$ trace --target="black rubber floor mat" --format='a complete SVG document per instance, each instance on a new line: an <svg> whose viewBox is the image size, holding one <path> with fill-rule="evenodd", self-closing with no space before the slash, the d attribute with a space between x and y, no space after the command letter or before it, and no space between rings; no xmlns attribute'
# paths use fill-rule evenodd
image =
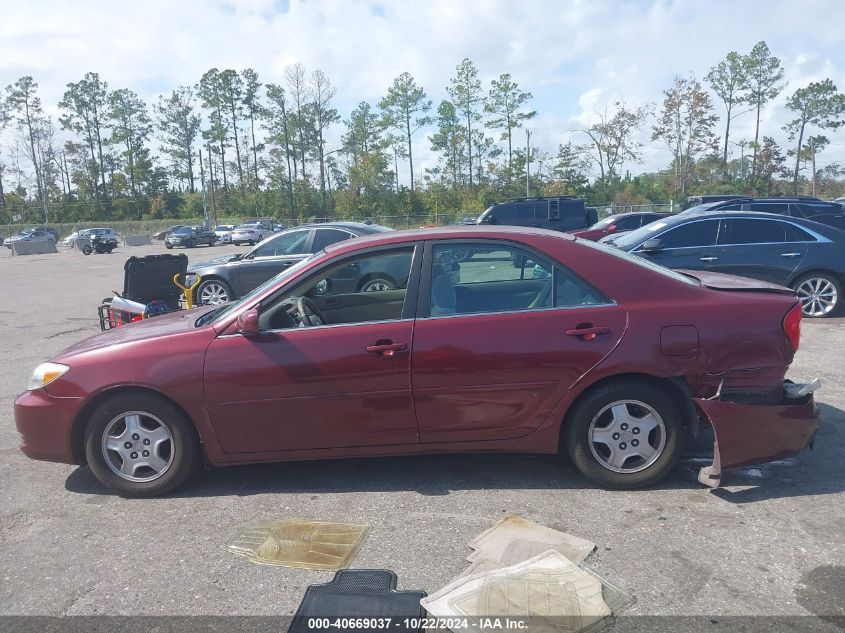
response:
<svg viewBox="0 0 845 633"><path fill-rule="evenodd" d="M335 628L354 628L360 631L376 631L409 632L421 630L422 620L426 613L419 601L428 594L421 591L396 591L397 575L389 570L339 570L330 583L309 586L289 628L289 633L313 633L318 630L323 632Z"/></svg>

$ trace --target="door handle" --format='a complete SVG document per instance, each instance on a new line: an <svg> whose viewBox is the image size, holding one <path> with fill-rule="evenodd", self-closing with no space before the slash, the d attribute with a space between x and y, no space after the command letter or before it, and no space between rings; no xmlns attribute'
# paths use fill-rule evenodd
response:
<svg viewBox="0 0 845 633"><path fill-rule="evenodd" d="M782 253L781 256L791 258L800 256L802 254L799 252L789 252L787 253Z"/></svg>
<svg viewBox="0 0 845 633"><path fill-rule="evenodd" d="M598 335L606 334L610 332L610 328L603 326L598 326L596 327L580 327L566 331L567 336L577 337L582 340L589 341L596 339Z"/></svg>
<svg viewBox="0 0 845 633"><path fill-rule="evenodd" d="M710 262L718 260L718 257L712 256L706 256L700 258L700 261L705 262Z"/></svg>
<svg viewBox="0 0 845 633"><path fill-rule="evenodd" d="M380 355L384 357L393 357L395 354L406 351L408 347L406 343L395 343L378 341L377 343L366 347L366 352Z"/></svg>

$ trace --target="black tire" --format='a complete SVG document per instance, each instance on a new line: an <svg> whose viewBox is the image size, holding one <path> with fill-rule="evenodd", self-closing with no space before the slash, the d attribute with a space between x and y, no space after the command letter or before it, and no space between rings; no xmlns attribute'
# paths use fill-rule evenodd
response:
<svg viewBox="0 0 845 633"><path fill-rule="evenodd" d="M169 244L165 244L165 247L169 250L173 248L173 246Z"/></svg>
<svg viewBox="0 0 845 633"><path fill-rule="evenodd" d="M204 279L196 289L194 293L194 301L196 305L217 305L214 303L206 303L201 300L203 291L213 285L217 286L227 293L228 297L227 302L236 298L229 284L218 278L210 278L208 279Z"/></svg>
<svg viewBox="0 0 845 633"><path fill-rule="evenodd" d="M85 256L90 255L93 251L93 250L90 244L84 244L82 248L82 251Z"/></svg>
<svg viewBox="0 0 845 633"><path fill-rule="evenodd" d="M668 474L676 464L682 447L684 428L683 415L675 403L661 390L647 383L628 380L604 384L589 391L580 397L566 417L562 431L562 439L568 453L578 470L590 480L605 488L616 489L632 489L645 487L654 484ZM615 417L609 406L624 401L634 401L624 407L627 412L636 415L649 412L633 402L642 403L653 410L662 424L646 435L638 436L631 435L636 427L631 423L619 438L620 443L614 450L622 448L632 451L634 443L645 440L650 445L659 444L660 433L663 437L662 447L650 463L638 457L628 457L621 468L627 472L617 472L601 461L599 457L609 461L608 446L600 442L591 442L590 429L593 420L597 418L597 427L603 428L608 415Z"/></svg>
<svg viewBox="0 0 845 633"><path fill-rule="evenodd" d="M380 276L376 276L366 280L365 282L360 285L359 292L367 292L387 290L391 290L396 288L396 285L394 281L388 278Z"/></svg>
<svg viewBox="0 0 845 633"><path fill-rule="evenodd" d="M251 247L252 246L255 244L255 241L253 240L249 240L248 243Z"/></svg>
<svg viewBox="0 0 845 633"><path fill-rule="evenodd" d="M201 466L200 446L196 432L191 423L177 407L165 399L154 394L135 392L116 395L106 400L97 407L91 416L85 431L85 453L88 465L95 476L107 488L124 497L142 498L164 495L180 486ZM158 419L171 435L164 444L172 458L166 468L154 478L140 481L130 481L117 474L108 463L102 444L104 435L114 420L123 413L142 412ZM138 449L144 448L139 439ZM140 417L145 420L153 418Z"/></svg>
<svg viewBox="0 0 845 633"><path fill-rule="evenodd" d="M242 243L238 241L235 241L231 243L236 246L240 246L241 244Z"/></svg>
<svg viewBox="0 0 845 633"><path fill-rule="evenodd" d="M823 271L818 271L805 274L796 279L791 286L802 300L802 309L804 318L830 318L841 312L843 303L843 286L839 279L833 274ZM822 309L823 304L803 300L810 295L802 291L802 286L806 284L805 289L811 290L813 286L826 290L820 298L833 300L833 304L826 313ZM820 286L814 285L820 282Z"/></svg>

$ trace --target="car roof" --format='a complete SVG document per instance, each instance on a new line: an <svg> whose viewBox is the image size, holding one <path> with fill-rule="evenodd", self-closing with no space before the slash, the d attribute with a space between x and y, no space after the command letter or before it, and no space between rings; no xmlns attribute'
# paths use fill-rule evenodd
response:
<svg viewBox="0 0 845 633"><path fill-rule="evenodd" d="M845 240L845 232L838 228L801 218L779 214L751 211L728 211L707 210L692 212L667 217L661 220L667 226L672 226L689 221L705 219L745 219L754 218L775 220L789 222L802 226L836 241Z"/></svg>
<svg viewBox="0 0 845 633"><path fill-rule="evenodd" d="M573 242L577 239L570 234L552 230L531 227L483 225L449 225L451 226L372 233L362 236L358 239L339 242L326 247L326 252L357 249L363 246L377 246L381 244L406 243L419 240L442 239L504 239L515 236L551 236L567 241Z"/></svg>
<svg viewBox="0 0 845 633"><path fill-rule="evenodd" d="M305 227L312 228L335 228L356 230L367 233L378 232L378 228L388 228L375 224L369 224L360 222L344 221L339 221L337 222L329 222L323 223L315 222L302 224L291 228L301 228Z"/></svg>

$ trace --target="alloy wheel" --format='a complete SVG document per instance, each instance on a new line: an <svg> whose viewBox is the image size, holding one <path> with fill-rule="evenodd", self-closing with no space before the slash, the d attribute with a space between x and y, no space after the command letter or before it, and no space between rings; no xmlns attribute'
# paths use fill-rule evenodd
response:
<svg viewBox="0 0 845 633"><path fill-rule="evenodd" d="M138 411L123 412L111 420L104 430L101 441L102 452L107 466L115 474L122 479L133 482L151 482L161 477L171 467L174 456L173 437L170 430L162 420L148 412Z"/></svg>
<svg viewBox="0 0 845 633"><path fill-rule="evenodd" d="M375 280L365 284L362 289L362 292L373 292L384 291L393 289L391 285L386 282L382 280Z"/></svg>
<svg viewBox="0 0 845 633"><path fill-rule="evenodd" d="M802 304L802 310L804 315L810 317L818 317L827 315L836 308L838 301L838 292L836 287L830 280L823 277L816 277L807 279L800 284L796 290L799 298Z"/></svg>
<svg viewBox="0 0 845 633"><path fill-rule="evenodd" d="M612 403L602 408L593 418L588 430L589 445L593 456L604 468L619 473L635 473L646 469L658 459L664 450L666 439L666 429L662 419L655 409L643 402L635 400L620 400Z"/></svg>
<svg viewBox="0 0 845 633"><path fill-rule="evenodd" d="M202 286L199 292L199 303L206 305L217 305L228 302L230 300L228 290L221 284L214 281L210 281Z"/></svg>

